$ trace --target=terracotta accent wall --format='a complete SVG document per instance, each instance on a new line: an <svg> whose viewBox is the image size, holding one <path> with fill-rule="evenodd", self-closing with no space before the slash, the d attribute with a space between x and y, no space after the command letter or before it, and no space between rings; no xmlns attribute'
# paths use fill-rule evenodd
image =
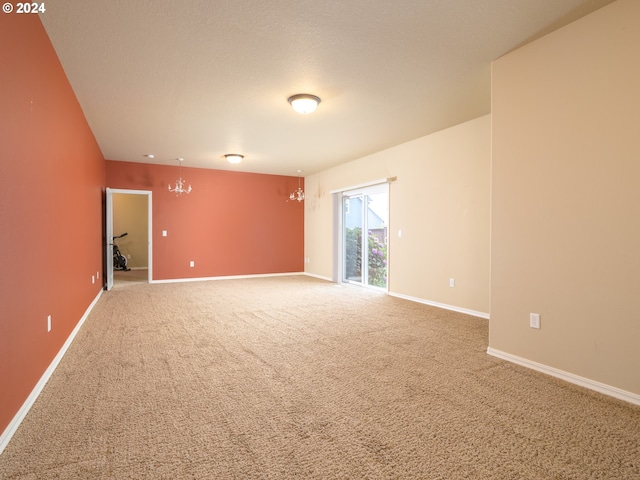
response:
<svg viewBox="0 0 640 480"><path fill-rule="evenodd" d="M0 433L5 430L101 289L102 281L102 210L104 179L104 160L55 52L37 15L1 14L0 19L0 162L0 322ZM52 330L47 332L47 315L52 315Z"/></svg>
<svg viewBox="0 0 640 480"><path fill-rule="evenodd" d="M175 182L179 175L178 166L170 166L114 161L106 161L107 187L119 189L150 190L152 194L153 259L152 264L153 280L200 278L224 276L300 272L304 271L304 203L289 200L289 195L298 185L297 177L243 173L228 171L182 167L182 176L193 188L192 193L179 196L168 191L168 184ZM162 230L167 231L167 237L162 236ZM194 261L195 267L190 267L190 261Z"/></svg>
<svg viewBox="0 0 640 480"><path fill-rule="evenodd" d="M640 404L640 318L637 305L640 292L640 151L638 133L640 122L640 1L619 0L559 30L502 57L493 63L491 289L490 346L493 350L612 387ZM529 313L541 313L541 329L529 328Z"/></svg>

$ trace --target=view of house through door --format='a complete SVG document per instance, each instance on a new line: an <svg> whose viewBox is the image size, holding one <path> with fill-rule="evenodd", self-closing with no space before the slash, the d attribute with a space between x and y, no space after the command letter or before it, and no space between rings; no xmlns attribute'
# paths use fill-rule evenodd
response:
<svg viewBox="0 0 640 480"><path fill-rule="evenodd" d="M107 188L106 215L106 246L107 266L106 285L108 290L112 288L115 283L145 283L150 282L152 278L151 251L152 247L151 222L151 191L123 190ZM120 263L113 260L114 245L116 245L126 264L124 269Z"/></svg>
<svg viewBox="0 0 640 480"><path fill-rule="evenodd" d="M342 263L342 281L386 289L387 285L388 261L388 224L389 220L388 193L388 184L385 184L344 192L342 198L342 250L343 254Z"/></svg>

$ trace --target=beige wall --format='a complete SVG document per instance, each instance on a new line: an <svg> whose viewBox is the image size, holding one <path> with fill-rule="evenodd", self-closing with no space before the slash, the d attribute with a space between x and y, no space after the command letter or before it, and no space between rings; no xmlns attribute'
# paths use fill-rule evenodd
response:
<svg viewBox="0 0 640 480"><path fill-rule="evenodd" d="M637 301L640 296L640 78L640 1L620 0L568 26L493 62L492 149L492 265L490 348L640 395L640 316ZM541 330L529 328L529 312L542 314Z"/></svg>
<svg viewBox="0 0 640 480"><path fill-rule="evenodd" d="M116 236L124 232L128 232L128 235L116 241L121 251L128 259L127 266L131 268L148 268L148 195L132 194L123 194L113 193L113 231Z"/></svg>
<svg viewBox="0 0 640 480"><path fill-rule="evenodd" d="M306 273L333 279L336 231L331 191L390 177L398 177L390 186L389 281L389 292L484 315L489 313L489 276L490 116L484 116L477 119L310 176L305 178L305 241ZM455 288L449 288L449 278L455 278ZM398 237L398 230L402 230L402 237Z"/></svg>

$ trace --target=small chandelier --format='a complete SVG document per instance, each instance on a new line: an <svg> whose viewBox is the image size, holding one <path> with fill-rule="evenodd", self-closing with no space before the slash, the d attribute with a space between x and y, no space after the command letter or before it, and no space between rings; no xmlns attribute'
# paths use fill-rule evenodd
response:
<svg viewBox="0 0 640 480"><path fill-rule="evenodd" d="M174 188L173 189L171 184L168 185L168 190L173 193L174 191L178 197L180 195L183 193L189 194L192 190L190 183L186 189L185 187L186 181L183 180L181 176L181 169L183 158L178 158L179 164L180 165L179 170L179 178L180 179L176 180Z"/></svg>
<svg viewBox="0 0 640 480"><path fill-rule="evenodd" d="M296 200L299 202L303 201L305 197L305 193L301 187L301 179L300 175L302 171L303 170L297 170L298 174L298 189L293 192L292 192L289 197L291 201Z"/></svg>
<svg viewBox="0 0 640 480"><path fill-rule="evenodd" d="M308 114L314 112L320 102L320 98L314 95L308 94L297 94L288 98L288 101L292 107L295 111L301 114Z"/></svg>

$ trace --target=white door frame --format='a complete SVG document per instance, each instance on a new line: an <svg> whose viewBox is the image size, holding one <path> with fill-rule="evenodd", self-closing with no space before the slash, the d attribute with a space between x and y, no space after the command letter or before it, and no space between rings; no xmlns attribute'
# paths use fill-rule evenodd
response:
<svg viewBox="0 0 640 480"><path fill-rule="evenodd" d="M114 282L113 257L113 252L112 248L113 240L113 194L121 194L144 195L148 196L148 282L152 283L152 237L152 191L142 190L116 189L106 188L106 233L105 248L107 275L106 289L109 290L113 287Z"/></svg>
<svg viewBox="0 0 640 480"><path fill-rule="evenodd" d="M348 196L357 195L367 195L371 193L386 193L388 202L390 197L390 183L396 180L396 176L385 180L381 180L331 191L333 203L332 206L334 218L334 252L337 252L334 256L332 281L339 283L350 283L344 281L343 275L344 271L344 227L343 214L344 198ZM379 288L366 285L364 274L361 286L369 288ZM389 284L388 279L385 289L388 293ZM390 218L387 218L388 224L390 224ZM390 253L388 248L388 260Z"/></svg>

